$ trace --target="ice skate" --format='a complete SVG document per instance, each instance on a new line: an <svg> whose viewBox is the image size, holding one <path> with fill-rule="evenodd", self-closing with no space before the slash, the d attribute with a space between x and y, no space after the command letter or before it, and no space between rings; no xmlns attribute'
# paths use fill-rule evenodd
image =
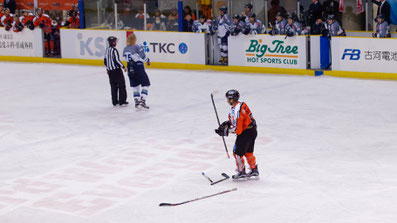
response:
<svg viewBox="0 0 397 223"><path fill-rule="evenodd" d="M233 180L238 180L236 181L241 180L248 178L247 177L247 173L246 175L245 169L242 171L241 171L234 175L232 177Z"/></svg>

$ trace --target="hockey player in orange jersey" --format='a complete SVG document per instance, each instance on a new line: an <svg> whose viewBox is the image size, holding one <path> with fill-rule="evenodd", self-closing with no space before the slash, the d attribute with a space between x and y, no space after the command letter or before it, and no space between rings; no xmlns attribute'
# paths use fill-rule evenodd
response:
<svg viewBox="0 0 397 223"><path fill-rule="evenodd" d="M229 132L234 133L237 135L233 151L237 167L237 174L233 175L232 179L238 179L256 176L259 176L258 167L257 169L256 159L253 154L254 150L254 146L257 135L257 128L255 119L254 119L250 110L246 103L239 101L240 93L236 90L229 90L226 94L227 102L232 106L228 118L229 120L222 123L215 131L218 135L223 136L228 136ZM245 170L245 164L244 157L246 159L251 171L247 174Z"/></svg>
<svg viewBox="0 0 397 223"><path fill-rule="evenodd" d="M54 50L54 37L52 31L52 22L50 17L46 14L44 14L42 9L37 7L36 12L37 16L34 19L34 26L42 29L44 33L45 54L47 56L53 55L54 53L53 48Z"/></svg>
<svg viewBox="0 0 397 223"><path fill-rule="evenodd" d="M0 21L2 17L3 17L4 13L4 7L2 3L0 1ZM2 26L1 21L0 23L0 28Z"/></svg>
<svg viewBox="0 0 397 223"><path fill-rule="evenodd" d="M35 29L34 28L34 24L33 22L35 17L34 17L32 12L28 10L24 10L23 12L23 16L20 17L20 20L23 25L31 30Z"/></svg>

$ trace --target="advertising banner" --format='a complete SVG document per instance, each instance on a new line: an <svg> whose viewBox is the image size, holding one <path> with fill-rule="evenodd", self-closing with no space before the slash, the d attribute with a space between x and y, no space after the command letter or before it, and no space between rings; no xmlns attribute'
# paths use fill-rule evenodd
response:
<svg viewBox="0 0 397 223"><path fill-rule="evenodd" d="M386 38L382 39L372 38L356 38L338 37L334 37L331 42L332 60L332 70L347 71L375 72L390 73L397 73L397 50L396 39L390 39Z"/></svg>
<svg viewBox="0 0 397 223"><path fill-rule="evenodd" d="M78 0L38 0L38 7L43 9L46 10L71 10L73 6L74 5L78 3ZM34 10L34 0L18 0L16 1L17 9L25 9Z"/></svg>
<svg viewBox="0 0 397 223"><path fill-rule="evenodd" d="M121 55L126 44L126 31L92 30L64 29L61 29L61 48L62 58L89 59L99 59L103 60L105 53L106 48L108 45L107 38L110 36L115 36L118 40L117 48L120 54Z"/></svg>
<svg viewBox="0 0 397 223"><path fill-rule="evenodd" d="M137 43L141 44L145 48L145 52L152 62L158 62L177 63L198 64L205 64L205 39L204 34L190 33L168 32L157 32L137 31L133 31L137 37Z"/></svg>
<svg viewBox="0 0 397 223"><path fill-rule="evenodd" d="M180 63L195 64L205 64L205 53L204 34L168 32L143 32L136 31L137 43L142 45L145 51L145 52L152 62ZM99 59L103 59L107 45L108 47L107 38L110 36L115 36L118 40L117 48L121 57L124 48L126 45L127 32L125 31L82 30L66 29L61 29L61 50L63 58Z"/></svg>
<svg viewBox="0 0 397 223"><path fill-rule="evenodd" d="M233 36L229 37L229 65L239 66L283 68L306 69L307 60L306 45L306 36L301 36L289 37L281 36L259 35L241 35L237 36Z"/></svg>
<svg viewBox="0 0 397 223"><path fill-rule="evenodd" d="M28 29L24 29L24 30L20 32L6 31L2 26L0 29L0 55L5 56L15 56L38 57L43 57L43 46L42 33L41 29L37 29L32 31Z"/></svg>

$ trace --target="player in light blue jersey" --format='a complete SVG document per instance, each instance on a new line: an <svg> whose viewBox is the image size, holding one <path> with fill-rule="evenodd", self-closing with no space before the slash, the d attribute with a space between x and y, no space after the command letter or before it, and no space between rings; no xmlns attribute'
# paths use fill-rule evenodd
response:
<svg viewBox="0 0 397 223"><path fill-rule="evenodd" d="M133 88L134 94L135 107L138 109L150 109L146 104L146 100L148 95L148 90L150 85L150 81L147 74L145 70L145 61L150 67L150 62L149 58L145 55L145 48L141 45L136 43L137 39L135 34L130 34L127 39L127 46L124 48L123 55L127 62L128 74L130 82L130 86Z"/></svg>

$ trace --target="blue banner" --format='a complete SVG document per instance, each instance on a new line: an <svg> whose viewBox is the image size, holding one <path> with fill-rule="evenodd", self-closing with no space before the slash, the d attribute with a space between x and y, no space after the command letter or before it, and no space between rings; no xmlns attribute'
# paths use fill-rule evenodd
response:
<svg viewBox="0 0 397 223"><path fill-rule="evenodd" d="M393 24L397 25L397 0L388 0L389 3L391 7L391 15L390 15L392 23Z"/></svg>

